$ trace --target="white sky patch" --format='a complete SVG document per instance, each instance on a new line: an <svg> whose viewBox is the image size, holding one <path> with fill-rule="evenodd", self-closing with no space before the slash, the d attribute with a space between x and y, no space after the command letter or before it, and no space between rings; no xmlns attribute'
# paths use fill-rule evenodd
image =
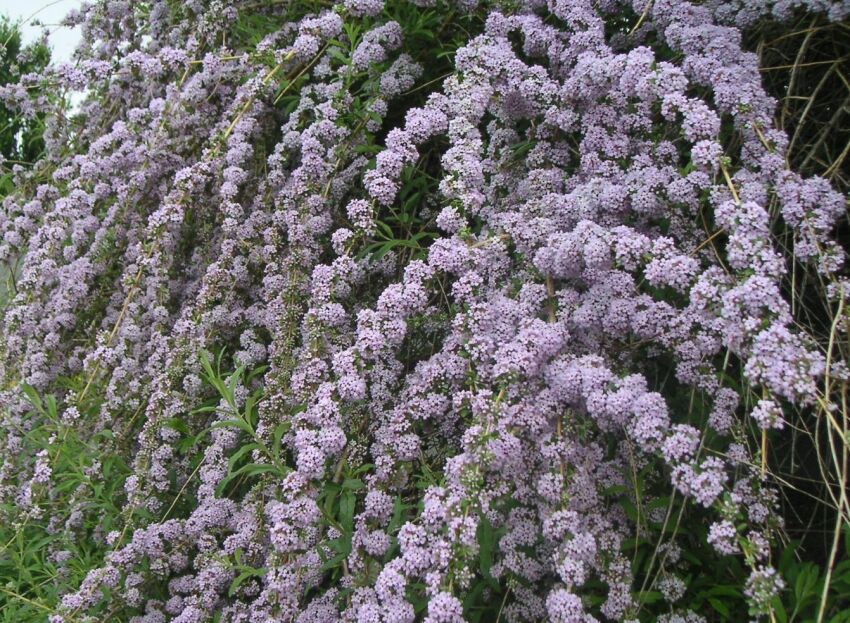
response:
<svg viewBox="0 0 850 623"><path fill-rule="evenodd" d="M49 42L52 49L52 58L54 62L61 62L69 60L74 49L79 41L81 36L79 28L71 29L60 25L63 18L72 9L77 8L82 4L81 0L0 0L0 13L7 15L14 22L20 22L24 42L28 43L38 38L42 31L42 27L33 25L34 21L38 20L47 27L49 33Z"/></svg>

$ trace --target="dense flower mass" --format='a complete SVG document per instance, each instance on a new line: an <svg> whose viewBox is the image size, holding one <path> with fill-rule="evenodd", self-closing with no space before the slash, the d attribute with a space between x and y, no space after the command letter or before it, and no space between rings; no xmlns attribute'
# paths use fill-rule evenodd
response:
<svg viewBox="0 0 850 623"><path fill-rule="evenodd" d="M85 33L74 62L25 79L59 92L86 90L79 111L64 114L61 101L9 85L0 94L27 115L47 113L46 155L30 169L14 169L16 188L0 210L0 256L14 285L0 323L0 513L19 534L43 525L54 575L49 621L246 622L705 621L711 607L692 612L703 563L729 556L743 569L737 594L754 617L771 615L783 587L773 547L782 532L776 484L768 472L770 436L786 432L794 409L806 409L834 428L848 377L838 345L847 326L844 251L834 233L847 201L827 180L790 171L783 156L790 139L773 125L776 102L762 87L757 55L744 49L742 30L767 17L784 20L801 8L839 21L850 13L849 3L649 0L398 1L262 2L101 0L68 17ZM828 342L806 329L786 284L802 272L830 289L836 314ZM70 445L102 453L95 464L62 453ZM86 561L69 551L78 542L89 543ZM680 555L686 537L702 557Z"/></svg>

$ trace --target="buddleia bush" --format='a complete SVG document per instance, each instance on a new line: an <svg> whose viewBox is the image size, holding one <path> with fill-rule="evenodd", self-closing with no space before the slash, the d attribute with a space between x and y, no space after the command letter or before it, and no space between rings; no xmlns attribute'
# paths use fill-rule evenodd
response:
<svg viewBox="0 0 850 623"><path fill-rule="evenodd" d="M344 622L846 620L850 578L846 552L848 443L847 290L840 225L846 218L846 197L825 178L800 174L788 164L789 137L775 121L778 94L766 91L751 40L759 28L786 28L802 14L838 24L850 13L847 3L538 0L493 2L420 0L126 2L102 0L68 16L83 32L74 60L0 90L5 104L46 116L45 153L31 170L15 170L15 189L3 202L0 251L11 293L1 316L0 606L7 620L174 622ZM821 551L788 540L788 495L800 493L785 473L818 483L806 511L825 519L829 537ZM75 111L62 104L70 91L85 94Z"/></svg>

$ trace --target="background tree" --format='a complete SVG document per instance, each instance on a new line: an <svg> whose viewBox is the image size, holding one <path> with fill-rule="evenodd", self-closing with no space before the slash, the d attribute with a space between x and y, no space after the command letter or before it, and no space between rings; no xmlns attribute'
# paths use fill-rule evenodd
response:
<svg viewBox="0 0 850 623"><path fill-rule="evenodd" d="M44 148L43 138L44 114L38 114L30 118L17 111L11 111L0 101L0 153L5 161L4 169L8 169L5 163L29 165L38 159ZM29 45L24 45L19 24L11 21L6 15L0 15L0 86L18 82L22 74L42 72L50 60L50 51L43 39ZM3 191L10 182L8 176L3 176Z"/></svg>

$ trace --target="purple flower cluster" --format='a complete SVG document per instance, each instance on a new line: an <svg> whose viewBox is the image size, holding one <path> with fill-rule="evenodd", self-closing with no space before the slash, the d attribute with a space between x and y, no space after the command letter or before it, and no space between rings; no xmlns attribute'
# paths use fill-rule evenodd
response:
<svg viewBox="0 0 850 623"><path fill-rule="evenodd" d="M33 186L25 173L0 212L0 261L19 268L15 294L2 313L0 494L37 518L40 495L53 484L49 453L20 457L22 422L36 416L21 395L21 384L61 394L62 424L88 440L108 429L127 447L133 472L124 485L127 534L112 533L105 562L62 599L53 622L95 610L105 595L138 613L131 621L249 621L461 623L465 593L480 572L481 531L494 530L491 577L511 589L504 621L635 620L640 604L628 544L654 517L634 519L625 508L657 507L661 494L683 496L713 516L707 542L722 556L754 550L746 595L763 611L784 583L767 563L777 498L739 438L752 422L766 435L784 428L784 408L831 400L822 382L830 357L801 329L784 292L788 259L774 232L784 226L798 260L834 285L845 254L832 235L846 202L825 180L803 178L784 166L785 135L771 128L775 102L762 89L756 56L743 50L738 27L770 11L781 18L788 3L550 0L489 7L479 30L454 53L454 70L405 111L394 110L429 71L428 60L410 53L403 18L384 19L384 1L354 0L289 21L245 54L226 48L236 8L195 0L182 10L154 4L147 13L106 0L79 16L87 37L74 67L51 70L63 87L91 89L70 158L57 145L44 157L50 180ZM426 250L405 239L390 252L372 255L375 245L399 234L398 209L411 173L432 154L427 168L438 177L414 207L433 241ZM260 371L250 378L236 375L218 405L198 410L210 394L200 377L202 352L229 346L234 365ZM654 589L672 606L684 598L688 570L670 541L667 556L682 568L657 574ZM627 6L644 20L633 35L611 34L607 23ZM23 83L0 91L3 102L32 110ZM188 491L195 506L182 518L168 518L177 492ZM670 405L671 385L701 405L691 413ZM229 485L232 470L247 461L264 475ZM204 441L196 463L187 459L183 431ZM741 365L740 392L727 383L730 359ZM409 596L424 593L428 609L418 614ZM658 380L657 365L673 361L668 381ZM604 586L596 600L584 599L586 586ZM345 522L328 515L349 503ZM700 621L690 612L665 620Z"/></svg>

